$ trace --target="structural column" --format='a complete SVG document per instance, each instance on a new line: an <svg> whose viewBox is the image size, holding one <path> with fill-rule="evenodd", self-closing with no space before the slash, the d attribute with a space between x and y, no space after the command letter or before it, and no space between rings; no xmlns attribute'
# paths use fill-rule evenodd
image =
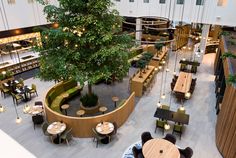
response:
<svg viewBox="0 0 236 158"><path fill-rule="evenodd" d="M206 48L207 44L208 35L209 33L210 25L208 24L204 24L202 30L202 34L200 43L200 47L199 45L201 52L201 61L203 57L203 56L205 53Z"/></svg>
<svg viewBox="0 0 236 158"><path fill-rule="evenodd" d="M141 45L142 31L142 19L140 18L136 18L136 35L135 33L136 44Z"/></svg>

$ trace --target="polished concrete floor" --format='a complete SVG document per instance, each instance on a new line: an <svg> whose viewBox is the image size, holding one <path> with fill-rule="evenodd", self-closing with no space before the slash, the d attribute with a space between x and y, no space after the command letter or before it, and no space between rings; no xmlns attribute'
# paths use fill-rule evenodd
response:
<svg viewBox="0 0 236 158"><path fill-rule="evenodd" d="M154 133L156 119L153 116L159 100L161 84L161 73L157 74L156 82L151 91L140 99L135 108L135 109L123 126L119 128L116 137L108 145L99 145L98 149L92 140L92 138L83 139L79 138L74 138L68 148L66 144L55 145L51 143L49 139L43 135L40 127L33 129L33 125L30 114L23 114L22 108L24 104L20 104L17 108L19 115L23 119L21 124L16 124L15 121L16 115L12 99L10 96L6 98L1 97L0 103L6 106L6 112L0 114L0 128L4 131L37 157L42 158L49 158L53 157L64 158L73 158L77 157L86 158L120 158L127 147L139 140L142 132L146 131L150 131L153 137L159 138L163 137L162 132L158 130ZM177 135L177 146L184 148L188 146L192 148L194 152L193 158L222 158L215 144L215 126L217 117L215 113L215 104L214 81L213 68L214 54L208 54L203 57L203 62L198 70L199 70L195 77L197 77L197 84L192 98L184 103L187 112L190 116L190 121L188 126L186 126L181 141ZM167 74L165 91L167 96L165 100L161 100L162 103L171 104L171 110L176 110L180 105L170 93L170 84L172 77L172 72L174 65L174 53L172 53L170 57L169 67L171 71ZM34 83L37 84L39 96L32 99L28 104L33 104L34 101L39 100L43 100L45 94L50 87L55 84L52 82L44 82L37 79L31 78L26 80L26 84L30 84ZM188 58L188 56L183 53L179 53L178 59L183 57ZM13 148L11 152L15 152Z"/></svg>

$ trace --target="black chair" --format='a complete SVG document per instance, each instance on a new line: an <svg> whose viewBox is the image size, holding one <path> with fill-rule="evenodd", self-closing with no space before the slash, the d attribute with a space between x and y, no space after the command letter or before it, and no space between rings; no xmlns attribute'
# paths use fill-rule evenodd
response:
<svg viewBox="0 0 236 158"><path fill-rule="evenodd" d="M137 149L135 145L132 149L133 154L134 158L144 158L143 154L142 153L142 149Z"/></svg>
<svg viewBox="0 0 236 158"><path fill-rule="evenodd" d="M170 134L166 134L166 136L162 139L164 139L174 144L176 143L176 137L174 135Z"/></svg>
<svg viewBox="0 0 236 158"><path fill-rule="evenodd" d="M143 132L141 136L142 144L142 146L149 140L154 138L152 137L150 132Z"/></svg>
<svg viewBox="0 0 236 158"><path fill-rule="evenodd" d="M35 129L35 125L38 125L43 123L44 121L44 119L42 115L34 115L33 117L32 115L32 120L34 125L34 129Z"/></svg>
<svg viewBox="0 0 236 158"><path fill-rule="evenodd" d="M193 150L189 147L184 148L186 149L179 149L180 155L181 153L181 158L183 157L184 158L191 158L193 154Z"/></svg>
<svg viewBox="0 0 236 158"><path fill-rule="evenodd" d="M98 142L100 142L105 139L107 139L107 136L103 135L101 135L98 133L97 132L93 127L92 130L92 131L94 135L93 141L97 140L96 141L96 149L98 146Z"/></svg>
<svg viewBox="0 0 236 158"><path fill-rule="evenodd" d="M176 97L178 102L182 103L183 102L185 98L185 94L184 93L180 93L179 92L175 93L175 95Z"/></svg>
<svg viewBox="0 0 236 158"><path fill-rule="evenodd" d="M173 92L175 85L176 84L172 82L171 85L171 89Z"/></svg>
<svg viewBox="0 0 236 158"><path fill-rule="evenodd" d="M118 127L117 123L115 122L113 122L114 128L113 132L109 134L108 135L110 139L110 142L112 137L112 136L116 135Z"/></svg>
<svg viewBox="0 0 236 158"><path fill-rule="evenodd" d="M43 105L42 101L35 101L34 105L37 106L43 106Z"/></svg>
<svg viewBox="0 0 236 158"><path fill-rule="evenodd" d="M49 133L48 133L47 129L49 125L47 122L44 122L41 127L44 135L47 136L49 136L51 140L51 142L53 142L52 135Z"/></svg>

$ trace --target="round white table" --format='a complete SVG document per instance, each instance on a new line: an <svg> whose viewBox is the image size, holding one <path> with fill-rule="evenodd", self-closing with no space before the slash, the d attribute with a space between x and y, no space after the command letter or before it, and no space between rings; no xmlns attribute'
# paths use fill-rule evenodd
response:
<svg viewBox="0 0 236 158"><path fill-rule="evenodd" d="M48 126L47 131L48 133L53 135L57 135L57 136L54 140L53 142L56 144L59 144L60 143L59 139L59 135L64 131L65 131L66 127L66 124L62 122L63 123L59 122L54 122Z"/></svg>

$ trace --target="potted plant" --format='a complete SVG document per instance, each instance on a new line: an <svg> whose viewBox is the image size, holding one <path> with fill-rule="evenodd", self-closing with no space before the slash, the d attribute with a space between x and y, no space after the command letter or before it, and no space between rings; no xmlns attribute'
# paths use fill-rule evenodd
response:
<svg viewBox="0 0 236 158"><path fill-rule="evenodd" d="M93 94L88 95L90 94L86 94L80 98L80 100L81 102L84 107L95 107L97 105L98 101L98 96L96 94L92 93Z"/></svg>
<svg viewBox="0 0 236 158"><path fill-rule="evenodd" d="M84 110L86 110L84 111L88 114L92 114L95 113L99 111L98 98L98 96L96 94L92 93L91 94L87 94L83 95L80 99L81 103L80 108Z"/></svg>
<svg viewBox="0 0 236 158"><path fill-rule="evenodd" d="M150 52L146 52L145 54L144 52L142 59L146 61L146 63L149 63L153 56L154 55ZM148 71L148 64L146 64L146 68Z"/></svg>
<svg viewBox="0 0 236 158"><path fill-rule="evenodd" d="M140 68L140 73L139 78L140 78L144 77L142 75L142 69L144 69L146 65L147 62L146 61L141 59L141 61L140 59L137 63L137 67Z"/></svg>
<svg viewBox="0 0 236 158"><path fill-rule="evenodd" d="M158 56L159 52L162 50L163 44L164 43L155 43L155 47L157 50L156 56Z"/></svg>

